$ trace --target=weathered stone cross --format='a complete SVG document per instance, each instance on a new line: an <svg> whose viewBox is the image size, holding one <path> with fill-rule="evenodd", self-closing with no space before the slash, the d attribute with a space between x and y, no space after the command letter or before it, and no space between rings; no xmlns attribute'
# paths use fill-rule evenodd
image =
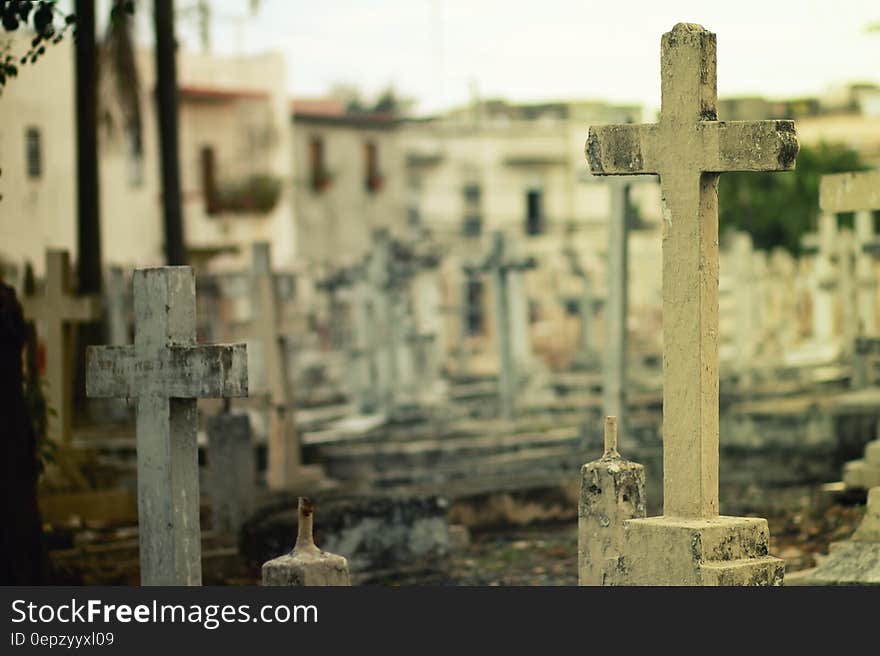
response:
<svg viewBox="0 0 880 656"><path fill-rule="evenodd" d="M486 259L477 269L490 273L493 281L493 291L495 310L496 338L499 361L499 389L500 417L509 420L514 417L516 401L517 373L513 350L513 316L509 285L509 275L513 272L523 271L534 268L536 264L532 258L516 258L512 256L510 247L503 232L497 230L493 235L492 249Z"/></svg>
<svg viewBox="0 0 880 656"><path fill-rule="evenodd" d="M857 307L856 328L859 334L875 334L877 329L876 312L876 279L872 255L877 253L879 244L874 237L872 210L880 210L880 171L869 171L837 174L822 176L820 183L820 208L824 214L833 214L844 212L855 212L856 262Z"/></svg>
<svg viewBox="0 0 880 656"><path fill-rule="evenodd" d="M719 418L718 391L718 223L717 186L720 173L730 171L772 171L793 169L798 145L793 121L717 122L716 36L695 24L678 24L661 39L662 98L659 123L641 125L624 124L591 127L585 150L593 175L660 174L663 201L663 278L664 394L663 405L664 467L664 515L690 518L710 518L718 515Z"/></svg>
<svg viewBox="0 0 880 656"><path fill-rule="evenodd" d="M49 416L49 435L65 444L69 444L72 400L71 357L73 349L71 324L94 321L100 319L100 302L97 297L87 296L77 297L70 294L70 268L68 251L48 250L46 254L45 293L41 296L24 297L23 304L26 317L44 324L46 351L46 378L48 382L48 405L56 410L57 416Z"/></svg>
<svg viewBox="0 0 880 656"><path fill-rule="evenodd" d="M197 435L197 398L247 396L247 353L245 345L196 345L196 303L194 275L190 267L163 267L135 270L133 277L135 332L134 345L88 347L86 393L91 397L126 397L137 401L137 431L138 494L141 577L142 585L199 585L201 581L201 561Z"/></svg>
<svg viewBox="0 0 880 656"><path fill-rule="evenodd" d="M581 295L578 301L578 308L580 316L580 342L578 350L573 360L573 364L585 369L593 369L598 363L598 355L595 348L594 331L594 323L596 307L601 301L596 298L594 291L593 276L590 272L583 268L578 260L576 250L569 245L563 253L569 261L571 273L580 279L582 284Z"/></svg>
<svg viewBox="0 0 880 656"><path fill-rule="evenodd" d="M294 419L294 401L287 371L288 356L284 337L280 332L279 312L275 281L271 268L271 252L269 243L260 242L252 245L252 317L247 331L260 342L262 348L263 364L266 374L270 413L268 445L267 485L273 489L282 489L290 487L301 472L301 457Z"/></svg>

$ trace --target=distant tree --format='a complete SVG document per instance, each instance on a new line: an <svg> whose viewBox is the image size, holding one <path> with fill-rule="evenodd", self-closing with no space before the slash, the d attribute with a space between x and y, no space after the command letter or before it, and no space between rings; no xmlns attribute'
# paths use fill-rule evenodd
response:
<svg viewBox="0 0 880 656"><path fill-rule="evenodd" d="M823 143L816 147L802 146L797 157L796 170L792 173L732 173L721 176L719 188L719 218L721 231L734 228L751 234L756 248L768 249L781 246L793 254L799 254L802 235L816 229L817 224L820 177L825 174L867 169L856 151L842 144Z"/></svg>
<svg viewBox="0 0 880 656"><path fill-rule="evenodd" d="M58 44L65 34L76 22L74 14L66 14L57 8L57 0L42 1L22 0L0 0L0 21L3 33L15 32L20 29L32 29L35 33L28 50L23 54L16 54L11 51L11 42L0 43L0 93L11 78L17 77L20 65L33 64L46 52L46 44Z"/></svg>

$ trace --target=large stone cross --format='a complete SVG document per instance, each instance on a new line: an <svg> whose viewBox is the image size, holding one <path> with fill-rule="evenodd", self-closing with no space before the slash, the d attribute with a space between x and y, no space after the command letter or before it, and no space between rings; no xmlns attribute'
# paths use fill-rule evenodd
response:
<svg viewBox="0 0 880 656"><path fill-rule="evenodd" d="M134 345L88 347L86 393L91 397L122 397L136 400L137 461L141 579L142 585L199 585L201 581L201 562L197 436L197 398L247 396L247 353L245 345L196 345L196 303L194 275L190 267L164 267L135 270L133 277L135 332Z"/></svg>
<svg viewBox="0 0 880 656"><path fill-rule="evenodd" d="M95 321L100 318L100 300L93 296L76 297L70 294L70 268L68 251L48 250L46 254L45 290L43 295L24 297L23 304L26 317L41 322L45 329L44 337L46 348L46 378L48 382L48 404L58 413L49 417L49 435L58 438L62 444L69 444L72 400L71 358L73 333L70 328L73 324Z"/></svg>
<svg viewBox="0 0 880 656"><path fill-rule="evenodd" d="M878 252L878 244L874 236L872 211L880 210L880 170L837 174L821 176L820 185L820 208L824 214L834 214L844 212L855 212L855 259L857 322L856 330L860 334L875 334L877 329L876 312L876 278L874 269L873 256Z"/></svg>
<svg viewBox="0 0 880 656"><path fill-rule="evenodd" d="M793 169L798 145L793 121L717 122L716 35L697 25L678 23L661 41L661 111L658 124L591 126L585 152L593 175L659 174L663 201L663 277L664 397L663 401L664 477L664 515L690 518L710 518L718 515L719 420L718 335L718 223L717 184L721 171L773 171Z"/></svg>

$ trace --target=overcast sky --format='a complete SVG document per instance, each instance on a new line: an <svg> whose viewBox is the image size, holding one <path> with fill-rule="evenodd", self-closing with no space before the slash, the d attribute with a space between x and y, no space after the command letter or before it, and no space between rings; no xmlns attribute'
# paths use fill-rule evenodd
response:
<svg viewBox="0 0 880 656"><path fill-rule="evenodd" d="M430 111L466 102L474 86L483 97L501 96L520 101L567 98L592 98L640 102L651 108L659 106L659 46L661 34L680 21L700 23L718 35L718 86L720 95L757 94L778 97L818 93L847 81L880 81L880 32L867 33L866 25L880 22L879 0L636 0L601 2L584 0L264 0L256 17L248 17L249 0L212 0L215 11L213 35L215 52L234 54L272 49L286 54L289 74L287 86L293 96L321 95L334 83L356 83L370 95L392 82L403 95L417 98L419 111ZM188 47L199 48L194 20L179 19L179 37ZM179 0L178 7L193 4L192 0Z"/></svg>

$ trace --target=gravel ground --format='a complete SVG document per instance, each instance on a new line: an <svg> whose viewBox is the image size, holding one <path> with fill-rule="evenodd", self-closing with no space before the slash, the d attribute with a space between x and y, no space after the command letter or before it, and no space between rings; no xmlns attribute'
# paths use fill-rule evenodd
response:
<svg viewBox="0 0 880 656"><path fill-rule="evenodd" d="M560 586L577 584L577 529L573 522L499 532L473 534L469 546L453 556L449 583L454 585L497 586ZM771 534L771 553L785 559L787 573L816 566L816 554L827 554L829 542L847 539L859 524L865 508L857 506L832 506L824 514L813 516L799 513L769 518Z"/></svg>

